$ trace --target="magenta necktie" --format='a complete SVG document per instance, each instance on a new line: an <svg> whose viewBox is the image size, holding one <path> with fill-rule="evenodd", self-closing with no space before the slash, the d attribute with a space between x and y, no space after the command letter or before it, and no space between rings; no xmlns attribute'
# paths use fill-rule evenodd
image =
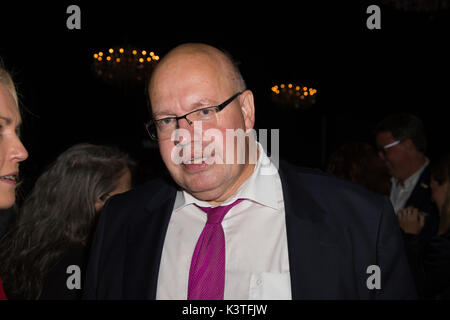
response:
<svg viewBox="0 0 450 320"><path fill-rule="evenodd" d="M225 272L225 238L223 229L221 222L228 211L234 206L243 200L239 199L229 205L216 207L198 207L207 213L207 222L197 242L192 258L189 275L188 292L188 300L224 300Z"/></svg>

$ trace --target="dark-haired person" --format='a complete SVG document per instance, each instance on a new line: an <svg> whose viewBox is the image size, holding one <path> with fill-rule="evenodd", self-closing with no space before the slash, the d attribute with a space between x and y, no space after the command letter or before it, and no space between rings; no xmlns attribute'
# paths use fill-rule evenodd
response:
<svg viewBox="0 0 450 320"><path fill-rule="evenodd" d="M386 168L383 162L378 156L374 147L367 143L361 142L351 142L343 145L331 155L328 165L327 172L332 174L339 178L351 181L364 187L374 192L384 195L389 195L390 187L389 176Z"/></svg>
<svg viewBox="0 0 450 320"><path fill-rule="evenodd" d="M76 299L81 297L82 282L91 235L98 214L107 199L113 195L127 191L131 188L131 173L134 163L126 154L112 147L83 144L78 144L64 151L37 180L33 189L21 208L16 224L4 238L0 244L0 274L4 281L4 287L9 299Z"/></svg>
<svg viewBox="0 0 450 320"><path fill-rule="evenodd" d="M431 166L431 181L432 197L437 206L440 216L440 221L437 235L433 237L423 249L417 236L420 232L424 225L424 218L416 208L410 207L401 210L398 216L401 227L406 234L405 240L408 258L414 274L417 287L421 297L429 299L450 299L450 156L445 156Z"/></svg>
<svg viewBox="0 0 450 320"><path fill-rule="evenodd" d="M431 198L430 179L430 171L429 160L426 156L427 144L424 127L422 122L417 116L407 113L399 113L387 117L378 124L375 129L375 137L380 156L387 166L391 179L391 185L390 198L396 214L401 210L407 207L413 207L418 209L425 216L425 226L420 233L421 240L425 243L436 234L439 220L437 209Z"/></svg>
<svg viewBox="0 0 450 320"><path fill-rule="evenodd" d="M6 209L12 207L15 201L15 194L19 171L19 163L27 158L28 154L21 142L17 134L21 121L16 90L10 74L0 65L0 209ZM0 300L6 299L2 285L2 281L0 278ZM5 262L0 259L0 265Z"/></svg>

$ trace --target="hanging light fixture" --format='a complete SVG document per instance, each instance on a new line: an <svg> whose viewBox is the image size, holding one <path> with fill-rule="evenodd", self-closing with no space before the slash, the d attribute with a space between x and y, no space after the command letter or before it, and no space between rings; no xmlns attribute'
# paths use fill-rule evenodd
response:
<svg viewBox="0 0 450 320"><path fill-rule="evenodd" d="M431 13L450 9L450 0L383 0L381 3L388 6L395 7L395 9L399 10L416 12L420 12Z"/></svg>
<svg viewBox="0 0 450 320"><path fill-rule="evenodd" d="M317 89L306 86L307 85L291 82L283 82L283 83L274 85L271 89L272 93L271 92L272 101L277 105L285 107L292 107L296 109L309 109L316 101Z"/></svg>
<svg viewBox="0 0 450 320"><path fill-rule="evenodd" d="M150 75L153 69L158 62L160 58L154 51L138 49L134 47L128 46L120 47L116 46L101 50L92 53L93 60L92 65L94 75L98 78L111 85L118 86L131 86L142 85Z"/></svg>

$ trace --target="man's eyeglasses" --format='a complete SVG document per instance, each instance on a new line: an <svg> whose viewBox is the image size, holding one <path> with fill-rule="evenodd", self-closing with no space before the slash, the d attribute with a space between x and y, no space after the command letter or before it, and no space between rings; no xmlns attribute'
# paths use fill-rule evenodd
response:
<svg viewBox="0 0 450 320"><path fill-rule="evenodd" d="M383 153L381 154L385 155L387 150L401 143L403 141L401 140L397 140L380 148L378 148L378 152Z"/></svg>
<svg viewBox="0 0 450 320"><path fill-rule="evenodd" d="M150 137L154 140L163 140L171 137L173 131L179 128L179 120L185 119L190 126L196 121L201 121L202 123L215 124L217 120L217 114L221 111L235 99L244 92L238 92L224 102L219 105L207 107L195 110L188 113L182 116L176 117L167 117L159 119L153 119L146 123L145 126Z"/></svg>

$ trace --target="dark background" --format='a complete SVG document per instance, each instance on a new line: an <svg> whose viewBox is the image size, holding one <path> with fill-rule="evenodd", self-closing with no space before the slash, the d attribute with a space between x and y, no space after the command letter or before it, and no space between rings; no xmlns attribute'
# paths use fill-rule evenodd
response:
<svg viewBox="0 0 450 320"><path fill-rule="evenodd" d="M21 168L26 180L23 186L25 194L34 180L55 157L74 143L83 142L118 145L141 163L138 183L161 173L162 166L157 149L152 148L143 126L149 115L143 85L131 88L112 87L95 78L91 66L94 52L126 44L153 51L161 57L176 45L186 42L204 42L227 50L238 62L248 86L255 94L257 128L280 128L280 156L298 165L324 168L331 153L343 143L354 141L374 142L371 131L376 123L388 114L405 110L418 115L425 123L429 140L429 157L433 159L450 151L448 140L449 74L449 11L423 12L408 12L375 2L343 3L312 1L278 2L229 2L221 1L199 2L88 2L84 1L33 3L19 1L15 3L2 3L0 10L0 54L6 66L13 74L19 90L24 122L21 139L31 155ZM309 110L282 108L271 101L271 86L289 81L301 82L318 90L316 104ZM368 4L378 4L381 9L381 30L368 30L366 26ZM81 7L81 30L68 30L66 9L71 3Z"/></svg>

